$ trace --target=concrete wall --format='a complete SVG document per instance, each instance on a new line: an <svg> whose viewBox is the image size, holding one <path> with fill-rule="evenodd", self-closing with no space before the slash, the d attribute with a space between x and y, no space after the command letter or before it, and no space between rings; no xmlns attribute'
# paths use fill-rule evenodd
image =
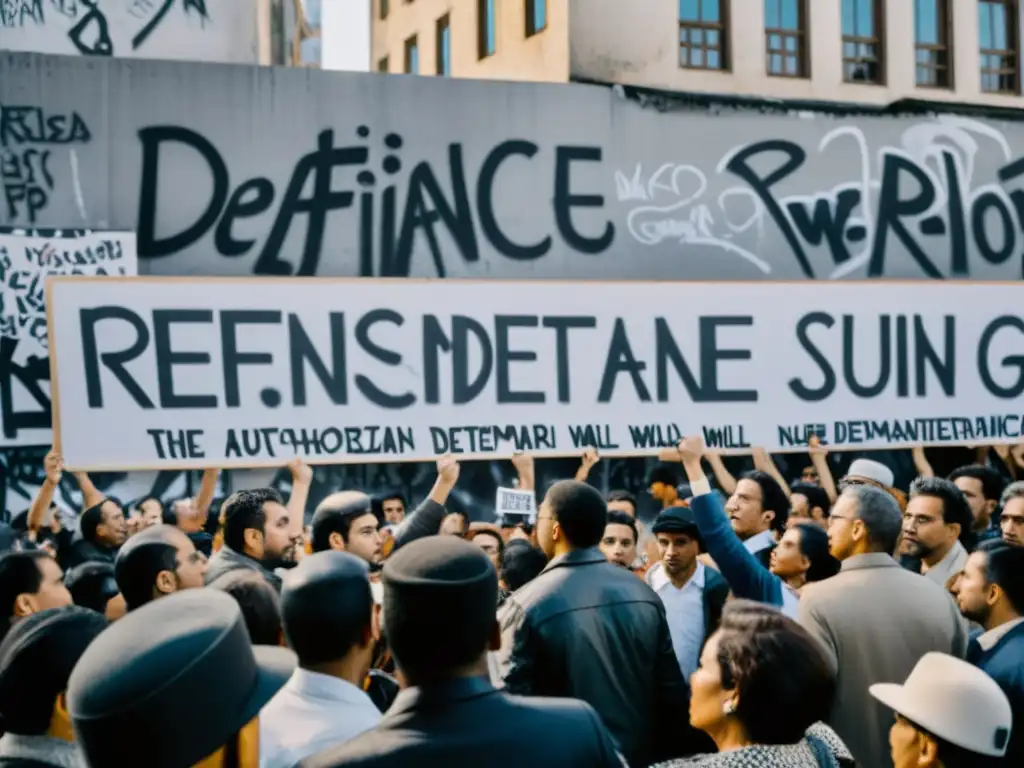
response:
<svg viewBox="0 0 1024 768"><path fill-rule="evenodd" d="M503 83L181 63L0 54L0 152L0 225L138 230L140 271L158 274L302 274L562 278L777 279L857 277L1020 279L1022 271L1024 125L957 118L837 118L806 114L657 112L600 87Z"/></svg>
<svg viewBox="0 0 1024 768"><path fill-rule="evenodd" d="M841 66L841 0L814 0L808 3L810 26L810 79L771 77L766 74L765 16L763 0L734 0L728 3L731 34L731 73L679 68L679 0L587 0L571 4L571 69L572 77L685 91L748 94L782 98L884 104L906 97L1016 107L1024 107L1024 97L981 93L978 14L976 1L951 1L955 90L922 89L915 86L914 29L914 0L885 2L886 76L885 86L843 83Z"/></svg>
<svg viewBox="0 0 1024 768"><path fill-rule="evenodd" d="M258 12L268 4L263 0L120 0L116 2L94 2L83 0L0 0L0 49L55 54L130 57L258 64L266 61L259 56L268 41L262 40Z"/></svg>
<svg viewBox="0 0 1024 768"><path fill-rule="evenodd" d="M569 5L580 0L547 0L548 26L544 31L526 38L525 33L525 2L496 0L496 54L480 59L478 53L478 1L470 0L454 3L449 0L418 0L410 4L402 0L391 0L387 19L380 19L380 0L373 0L372 56L371 67L376 72L380 60L387 55L390 73L403 73L405 41L415 34L418 38L421 65L419 74L436 75L435 24L445 13L450 15L452 73L453 77L544 82L567 82L569 75Z"/></svg>

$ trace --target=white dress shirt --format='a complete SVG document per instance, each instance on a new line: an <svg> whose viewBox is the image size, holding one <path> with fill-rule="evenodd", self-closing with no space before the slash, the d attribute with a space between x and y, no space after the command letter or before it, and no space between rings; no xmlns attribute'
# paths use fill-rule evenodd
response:
<svg viewBox="0 0 1024 768"><path fill-rule="evenodd" d="M673 585L660 562L649 571L648 582L665 606L673 648L683 674L688 679L696 671L706 633L703 597L705 581L705 565L698 561L695 572L682 588Z"/></svg>
<svg viewBox="0 0 1024 768"><path fill-rule="evenodd" d="M290 768L303 759L324 749L347 741L362 733L375 727L381 720L381 714L367 694L355 685L339 678L298 668L284 686L260 713L260 768Z"/></svg>
<svg viewBox="0 0 1024 768"><path fill-rule="evenodd" d="M770 529L768 529L748 538L742 542L749 553L755 554L765 549L771 548L777 544L774 532Z"/></svg>

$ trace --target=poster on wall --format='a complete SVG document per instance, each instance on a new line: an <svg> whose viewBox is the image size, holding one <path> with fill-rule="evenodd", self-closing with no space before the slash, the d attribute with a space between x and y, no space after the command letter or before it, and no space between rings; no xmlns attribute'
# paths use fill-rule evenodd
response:
<svg viewBox="0 0 1024 768"><path fill-rule="evenodd" d="M0 233L0 447L49 445L51 441L50 370L45 308L45 284L48 277L56 275L109 276L135 275L137 271L136 235L127 231L46 236Z"/></svg>
<svg viewBox="0 0 1024 768"><path fill-rule="evenodd" d="M1024 372L1024 323L1019 312L1024 288L1011 284L923 283L710 283L520 282L146 277L122 279L56 278L48 282L48 315L56 393L54 415L67 466L87 470L180 467L276 466L297 454L315 463L429 460L449 451L465 459L507 458L522 450L541 457L577 455L589 444L606 456L645 456L699 431L714 448L745 453L755 444L774 452L803 450L813 434L834 450L1015 442L1020 439Z"/></svg>

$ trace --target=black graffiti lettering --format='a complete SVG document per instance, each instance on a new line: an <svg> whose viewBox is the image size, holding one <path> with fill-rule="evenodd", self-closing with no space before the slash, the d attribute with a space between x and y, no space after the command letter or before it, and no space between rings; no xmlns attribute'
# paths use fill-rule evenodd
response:
<svg viewBox="0 0 1024 768"><path fill-rule="evenodd" d="M465 404L476 398L486 386L492 370L494 354L487 331L478 321L468 316L456 315L452 317L452 334L450 339L445 333L437 317L433 315L425 315L423 323L424 401L432 405L441 402L439 380L440 352L450 352L452 356L452 403ZM470 337L474 338L481 355L480 365L474 378L470 380L469 366L470 356Z"/></svg>
<svg viewBox="0 0 1024 768"><path fill-rule="evenodd" d="M196 310L182 309L168 310L154 309L153 314L153 337L157 359L163 363L157 367L159 396L162 408L174 409L179 408L217 408L217 395L178 395L174 389L174 366L197 365L209 365L212 357L206 352L188 352L172 350L171 329L172 324L200 323L213 324L213 314L212 310ZM204 377L194 376L189 379L202 381Z"/></svg>
<svg viewBox="0 0 1024 768"><path fill-rule="evenodd" d="M389 323L401 327L405 321L404 316L393 310L379 309L368 312L356 323L355 332L357 342L365 352L386 365L399 366L402 362L402 356L398 353L381 346L370 339L370 330L375 323L382 322ZM383 391L369 378L359 373L355 377L355 383L362 395L379 407L391 409L407 408L416 402L416 395L410 391L400 395L391 395Z"/></svg>
<svg viewBox="0 0 1024 768"><path fill-rule="evenodd" d="M733 156L726 165L726 169L735 174L747 183L759 198L782 233L798 262L805 277L813 279L814 273L804 248L781 206L776 200L772 192L772 187L785 179L802 167L807 157L806 151L797 144L785 140L777 139L753 143ZM762 154L772 152L782 153L787 157L778 167L763 177L752 166L751 161Z"/></svg>
<svg viewBox="0 0 1024 768"><path fill-rule="evenodd" d="M500 144L492 150L486 159L479 174L477 192L477 207L479 211L482 230L489 241L501 255L517 260L532 260L542 257L550 251L553 239L548 235L536 244L526 246L515 243L504 234L497 221L494 206L494 183L497 172L506 159L516 155L531 159L539 152L538 146L531 142L519 140L511 140Z"/></svg>
<svg viewBox="0 0 1024 768"><path fill-rule="evenodd" d="M1017 368L1016 380L1008 386L1004 386L995 380L993 373L992 347L998 333L1005 329L1013 329L1020 335L1024 335L1024 321L1018 315L1001 315L990 322L980 336L977 353L977 366L980 378L986 390L995 397L1007 399L1018 398L1024 391L1024 354L1008 354L998 363L1004 368ZM1023 346L1019 338L1013 346L1019 351Z"/></svg>
<svg viewBox="0 0 1024 768"><path fill-rule="evenodd" d="M21 430L39 430L49 428L52 422L50 399L41 385L49 380L49 362L47 358L32 356L22 365L14 362L14 355L18 342L16 338L0 337L0 423L3 427L3 434L6 439L16 439ZM19 410L16 406L14 395L15 383L29 395L38 409L28 410Z"/></svg>
<svg viewBox="0 0 1024 768"><path fill-rule="evenodd" d="M509 335L512 328L536 328L540 325L538 316L516 315L495 315L495 343L497 402L501 404L539 404L547 401L544 391L513 391L511 387L510 374L510 363L515 362L536 362L537 356L535 351L515 350L511 349Z"/></svg>
<svg viewBox="0 0 1024 768"><path fill-rule="evenodd" d="M582 235L575 228L572 217L572 209L583 207L604 209L604 197L600 195L588 195L574 194L571 190L571 163L576 162L599 162L603 159L601 147L560 146L556 150L554 209L556 221L559 231L565 241L571 248L586 254L598 254L608 249L614 240L615 228L612 222L607 220L603 234L593 238Z"/></svg>
<svg viewBox="0 0 1024 768"><path fill-rule="evenodd" d="M786 205L786 209L790 215L797 231L810 245L819 246L825 240L837 266L846 263L851 257L846 240L857 242L863 240L866 234L864 227L859 225L848 228L848 221L861 202L861 192L856 189L845 189L837 194L834 204L828 199L815 199L811 213L803 203L791 202Z"/></svg>
<svg viewBox="0 0 1024 768"><path fill-rule="evenodd" d="M954 156L948 152L942 152L943 166L946 176L947 204L949 215L949 242L951 254L951 265L950 270L952 275L969 275L969 268L967 256L966 223L959 174ZM922 234L943 235L947 228L940 217L934 216L920 222L919 226Z"/></svg>
<svg viewBox="0 0 1024 768"><path fill-rule="evenodd" d="M449 204L429 164L425 162L418 163L410 177L402 228L397 250L391 261L395 274L399 276L409 275L416 230L422 229L426 237L438 276L446 276L442 249L433 228L438 219L443 222L467 263L479 262L479 257L471 207L469 201L461 146L453 143L448 150L454 201L454 205ZM428 196L432 207L427 207Z"/></svg>
<svg viewBox="0 0 1024 768"><path fill-rule="evenodd" d="M920 216L931 208L936 198L936 192L927 174L908 158L887 152L884 157L881 185L878 206L878 218L869 267L869 276L881 276L884 272L884 262L890 230L927 276L938 279L943 276L910 233L903 219ZM916 182L919 188L912 197L902 198L900 179L904 173ZM941 224L944 233L945 225L940 218L934 217L927 220L936 231ZM929 229L929 234L939 232Z"/></svg>
<svg viewBox="0 0 1024 768"><path fill-rule="evenodd" d="M1 0L0 5L0 27L23 27L27 19L37 24L44 24L42 0Z"/></svg>
<svg viewBox="0 0 1024 768"><path fill-rule="evenodd" d="M260 177L243 183L232 193L216 226L214 236L214 243L218 252L227 257L241 256L248 252L256 243L255 239L240 240L233 236L233 226L236 221L256 216L268 210L273 202L275 191L273 183L268 179ZM213 187L218 188L216 179Z"/></svg>
<svg viewBox="0 0 1024 768"><path fill-rule="evenodd" d="M1012 212L1000 194L990 191L979 195L972 206L971 217L971 227L981 256L988 262L994 265L1002 264L1012 256L1016 249L1016 233ZM1001 235L998 241L999 245L993 245L986 225L990 219L986 215L991 211L995 213L997 225L1001 230Z"/></svg>
<svg viewBox="0 0 1024 768"><path fill-rule="evenodd" d="M568 330L573 329L583 329L596 328L598 320L594 317L580 316L563 316L559 317L545 317L542 324L546 328L554 328L556 336L556 370L558 394L558 402L567 403L571 401L570 365L570 358L568 340Z"/></svg>
<svg viewBox="0 0 1024 768"><path fill-rule="evenodd" d="M137 314L126 308L118 306L103 306L90 309L86 308L80 310L80 323L82 331L82 343L88 404L91 409L104 408L103 392L100 377L101 364L113 374L139 407L149 410L154 408L154 403L126 368L125 364L139 357L148 346L150 339L150 332L145 322ZM131 326L135 333L135 340L127 349L99 353L97 325L104 321L122 321ZM104 336L109 339L110 334Z"/></svg>
<svg viewBox="0 0 1024 768"><path fill-rule="evenodd" d="M63 145L89 142L92 137L87 124L78 112L73 111L66 114L47 114L41 107L29 106L0 106L0 146L10 148L25 144L40 144Z"/></svg>
<svg viewBox="0 0 1024 768"><path fill-rule="evenodd" d="M112 56L114 51L113 43L109 31L109 24L107 18L98 6L98 0L81 0L83 6L89 9L87 13L82 15L68 33L68 37L72 43L81 54L91 56Z"/></svg>
<svg viewBox="0 0 1024 768"><path fill-rule="evenodd" d="M132 50L138 49L161 23L177 0L164 0L163 4L154 14L147 23L132 39ZM182 0L183 10L186 14L194 10L198 13L201 19L205 20L209 18L206 8L206 0Z"/></svg>
<svg viewBox="0 0 1024 768"><path fill-rule="evenodd" d="M225 405L230 408L236 408L241 406L239 367L243 365L272 365L273 355L266 352L239 352L238 347L238 325L279 325L282 321L281 311L265 310L225 310L220 313L221 353L224 379ZM261 391L261 398L266 407L275 407L280 404L281 395L276 389L266 388Z"/></svg>
<svg viewBox="0 0 1024 768"><path fill-rule="evenodd" d="M616 318L612 336L606 356L606 360L598 395L598 403L610 403L619 374L624 372L629 374L638 398L642 402L651 402L651 396L648 388L641 375L648 365L644 362L637 360L630 344L624 321L620 318Z"/></svg>
<svg viewBox="0 0 1024 768"><path fill-rule="evenodd" d="M330 372L323 361L297 315L291 313L288 318L291 364L293 404L297 406L305 406L307 402L306 377L306 362L310 365L316 377L334 405L347 405L348 399L346 358L345 313L331 312L329 316L332 360Z"/></svg>

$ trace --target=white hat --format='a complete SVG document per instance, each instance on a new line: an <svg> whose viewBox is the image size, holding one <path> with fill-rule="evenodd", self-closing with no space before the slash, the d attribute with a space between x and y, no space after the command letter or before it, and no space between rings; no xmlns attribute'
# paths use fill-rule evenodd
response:
<svg viewBox="0 0 1024 768"><path fill-rule="evenodd" d="M1000 687L982 670L962 660L943 653L929 652L921 658L903 685L884 683L871 685L869 691L876 699L933 735L964 749L985 756L1000 757L1005 755L1012 725L1012 715L1010 703Z"/></svg>
<svg viewBox="0 0 1024 768"><path fill-rule="evenodd" d="M887 488L891 488L894 483L894 475L891 469L880 463L869 459L858 459L852 462L847 473L847 477L861 477L875 482Z"/></svg>

